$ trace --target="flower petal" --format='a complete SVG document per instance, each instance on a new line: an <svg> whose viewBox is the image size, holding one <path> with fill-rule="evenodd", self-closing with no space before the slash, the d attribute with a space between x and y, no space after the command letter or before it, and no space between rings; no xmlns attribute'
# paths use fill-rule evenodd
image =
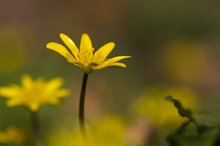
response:
<svg viewBox="0 0 220 146"><path fill-rule="evenodd" d="M67 61L72 63L76 62L76 61L72 54L62 45L54 42L51 42L46 45L47 48L52 50L58 53L67 59Z"/></svg>
<svg viewBox="0 0 220 146"><path fill-rule="evenodd" d="M113 66L125 68L127 67L126 64L119 62L117 62L112 64L109 66Z"/></svg>
<svg viewBox="0 0 220 146"><path fill-rule="evenodd" d="M106 67L114 65L117 61L119 61L123 59L129 58L132 56L116 56L118 57L114 57L110 59L109 59L103 63L93 68L95 69L99 69L106 68Z"/></svg>
<svg viewBox="0 0 220 146"><path fill-rule="evenodd" d="M60 78L57 78L53 79L49 81L48 82L45 87L45 90L48 92L53 92L53 91L58 89L59 88L63 85L63 80Z"/></svg>
<svg viewBox="0 0 220 146"><path fill-rule="evenodd" d="M66 89L61 89L57 91L56 94L57 97L62 98L66 96L69 96L70 95L70 91Z"/></svg>
<svg viewBox="0 0 220 146"><path fill-rule="evenodd" d="M93 46L92 48L92 43L90 38L88 34L84 33L85 34L82 34L80 45L80 53L82 54L88 52L93 52L94 50Z"/></svg>
<svg viewBox="0 0 220 146"><path fill-rule="evenodd" d="M79 57L78 58L79 50L73 41L66 35L62 33L61 32L60 37L64 43L65 43L72 53L77 60Z"/></svg>
<svg viewBox="0 0 220 146"><path fill-rule="evenodd" d="M16 98L11 98L11 100L9 100L6 102L7 106L11 107L14 106L21 104L21 101Z"/></svg>
<svg viewBox="0 0 220 146"><path fill-rule="evenodd" d="M105 59L113 49L115 47L115 43L111 42L108 43L104 45L99 49L95 52L93 59L93 62L98 63L100 63L104 61Z"/></svg>
<svg viewBox="0 0 220 146"><path fill-rule="evenodd" d="M30 103L27 103L27 105L30 109L32 112L36 112L39 108L41 105L39 103L35 103L34 102Z"/></svg>
<svg viewBox="0 0 220 146"><path fill-rule="evenodd" d="M25 87L23 88L27 88L26 89L31 87L33 81L32 80L30 76L28 75L23 75L21 81L22 79L22 85Z"/></svg>
<svg viewBox="0 0 220 146"><path fill-rule="evenodd" d="M0 95L5 97L8 98L9 98L20 95L20 89L21 91L20 87L16 86L13 86L9 87L1 87L0 90Z"/></svg>

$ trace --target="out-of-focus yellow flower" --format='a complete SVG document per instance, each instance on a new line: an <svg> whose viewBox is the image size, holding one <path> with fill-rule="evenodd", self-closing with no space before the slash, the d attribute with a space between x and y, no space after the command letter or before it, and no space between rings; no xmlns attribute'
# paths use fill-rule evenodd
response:
<svg viewBox="0 0 220 146"><path fill-rule="evenodd" d="M4 131L0 131L0 143L2 143L10 145L19 145L23 143L24 143L25 139L26 141L26 136L24 131L22 129L12 126L10 127L9 127Z"/></svg>
<svg viewBox="0 0 220 146"><path fill-rule="evenodd" d="M59 98L61 98L69 95L69 91L67 89L61 88L60 90L60 88L63 84L63 80L60 78L55 78L47 82L44 79L40 78L34 80L28 75L24 75L21 80L21 86L17 85L13 85L4 87L0 87L0 95L7 98L7 106L11 107L13 106L22 105L26 106L32 111L37 111L41 105L46 104L51 104L56 105L60 103Z"/></svg>
<svg viewBox="0 0 220 146"><path fill-rule="evenodd" d="M177 109L173 106L173 104L167 101L165 97L169 95L171 95L182 103L184 107L189 108L193 111L195 111L197 102L195 93L192 90L183 88L169 88L161 89L151 88L153 89L148 89L146 93L141 96L135 101L134 105L134 109L137 115L148 118L152 123L161 128L164 127L176 127L180 125L185 119L179 116L178 113Z"/></svg>
<svg viewBox="0 0 220 146"><path fill-rule="evenodd" d="M101 119L98 123L95 124L90 127L87 127L87 131L86 136L85 138L79 130L73 128L71 131L69 127L68 130L61 129L63 130L61 131L54 131L54 132L51 136L48 146L129 146L125 138L125 125L121 119L119 117L113 116L114 117L109 117Z"/></svg>
<svg viewBox="0 0 220 146"><path fill-rule="evenodd" d="M161 55L163 59L162 60L162 64L165 67L166 71L170 77L170 79L174 80L187 82L193 84L200 84L206 82L205 84L209 83L211 81L215 71L213 69L213 60L211 57L210 50L208 49L203 45L197 42L185 41L178 40L176 41L170 42L169 44L165 46ZM203 77L206 76L206 78Z"/></svg>
<svg viewBox="0 0 220 146"><path fill-rule="evenodd" d="M112 66L120 67L124 68L127 66L123 63L117 61L119 61L126 58L130 58L130 56L119 56L108 59L107 58L107 57L113 49L115 47L115 43L111 42L108 43L104 45L94 53L94 48L93 48L91 40L88 34L82 34L80 45L80 49L78 49L74 42L66 35L62 33L61 32L60 37L65 44L68 48L68 49L62 45L58 43L53 42L49 42L46 46L47 48L52 50L58 53L66 58L68 62L69 62L82 69L84 73L91 73L92 71L101 69Z"/></svg>

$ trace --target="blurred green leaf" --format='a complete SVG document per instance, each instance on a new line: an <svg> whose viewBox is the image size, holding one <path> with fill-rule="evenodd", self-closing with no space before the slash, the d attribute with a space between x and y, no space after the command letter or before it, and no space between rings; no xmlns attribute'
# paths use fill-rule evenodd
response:
<svg viewBox="0 0 220 146"><path fill-rule="evenodd" d="M217 133L217 134L214 139L213 144L212 146L220 146L220 127Z"/></svg>
<svg viewBox="0 0 220 146"><path fill-rule="evenodd" d="M185 139L187 136L186 131L187 133L189 132L191 133L192 131L186 129L188 125L192 123L195 127L197 131L198 135L195 135L194 140L195 138L196 142L200 143L202 139L201 135L206 134L204 133L208 134L207 132L211 129L215 128L202 124L198 123L193 117L191 110L184 107L179 100L175 99L171 96L167 96L166 99L174 104L175 108L177 109L180 116L183 117L187 118L188 120L184 122L170 134L167 137L167 141L170 145L171 146L179 146L183 145L182 142L184 143L186 142L187 144L189 140ZM213 146L220 146L220 139L219 141L220 136L217 136Z"/></svg>
<svg viewBox="0 0 220 146"><path fill-rule="evenodd" d="M178 112L181 117L185 117L189 119L190 121L194 121L194 119L193 119L191 110L183 107L183 106L180 102L180 100L179 102L176 98L175 100L172 96L167 96L166 98L167 100L172 102L178 111Z"/></svg>

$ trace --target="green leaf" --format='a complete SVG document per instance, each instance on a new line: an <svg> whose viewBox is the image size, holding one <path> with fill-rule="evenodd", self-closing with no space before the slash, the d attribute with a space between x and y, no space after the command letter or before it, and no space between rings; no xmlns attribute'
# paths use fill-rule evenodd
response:
<svg viewBox="0 0 220 146"><path fill-rule="evenodd" d="M175 100L172 96L167 96L166 99L171 102L172 102L178 111L178 112L181 117L185 117L189 119L190 121L194 121L194 119L193 119L191 110L183 107L183 106L180 102L180 100L179 102L176 98Z"/></svg>

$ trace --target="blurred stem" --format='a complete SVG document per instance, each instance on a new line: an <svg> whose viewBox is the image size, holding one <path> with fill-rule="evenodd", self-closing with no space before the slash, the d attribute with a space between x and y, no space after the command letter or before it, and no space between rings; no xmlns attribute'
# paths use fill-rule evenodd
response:
<svg viewBox="0 0 220 146"><path fill-rule="evenodd" d="M42 146L41 140L40 137L40 128L39 117L38 112L35 112L31 111L31 117L32 127L34 139L35 146Z"/></svg>
<svg viewBox="0 0 220 146"><path fill-rule="evenodd" d="M79 118L80 128L82 133L85 134L85 128L84 113L84 109L85 109L84 107L85 103L85 99L86 87L88 78L88 74L84 73L82 83L80 96L79 107Z"/></svg>

